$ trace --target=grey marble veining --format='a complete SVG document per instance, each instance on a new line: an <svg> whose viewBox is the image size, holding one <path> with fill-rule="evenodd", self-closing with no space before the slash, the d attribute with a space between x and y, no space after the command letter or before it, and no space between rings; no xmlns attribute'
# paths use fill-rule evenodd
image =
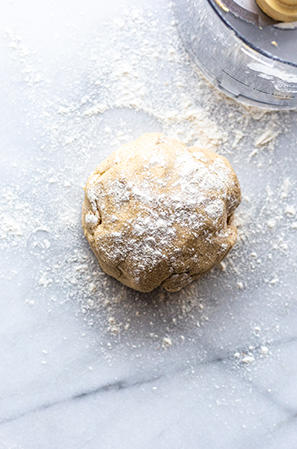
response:
<svg viewBox="0 0 297 449"><path fill-rule="evenodd" d="M91 61L114 18L127 17L136 9L143 8L151 21L160 20L164 26L157 30L160 40L174 18L167 2L127 1L60 3L56 1L40 5L30 0L23 3L4 1L0 27L0 78L5 94L0 103L1 166L0 171L1 204L0 215L1 254L0 339L0 449L150 448L293 449L297 448L297 349L296 216L292 207L297 209L296 192L296 113L279 114L277 118L286 124L286 132L280 133L273 148L265 148L252 157L253 142L248 135L239 150L227 154L238 173L244 195L243 237L226 262L227 268L216 268L193 286L177 294L161 293L140 294L127 289L101 273L80 228L80 210L83 194L82 186L99 156L102 160L118 143L117 129L124 130L131 139L145 132L166 130L162 122L139 108L113 107L97 115L75 115L75 107L84 96L101 99L102 83L106 90L113 74L108 72L95 85L87 61ZM203 83L185 54L183 61L167 59L163 55L153 70L158 89L179 70L189 84ZM212 114L222 119L232 114L243 114L243 110L221 98ZM257 132L262 132L267 124L261 117L254 122ZM68 189L58 214L57 202L61 201L61 188ZM281 190L286 178L291 178L291 190ZM204 98L194 100L206 106L211 87ZM77 160L83 167L71 177ZM158 92L151 90L152 103L157 100ZM176 88L169 83L165 86L173 95ZM74 109L63 115L66 103ZM133 48L134 35L125 43ZM89 290L89 275L96 288ZM171 42L182 50L177 38Z"/></svg>

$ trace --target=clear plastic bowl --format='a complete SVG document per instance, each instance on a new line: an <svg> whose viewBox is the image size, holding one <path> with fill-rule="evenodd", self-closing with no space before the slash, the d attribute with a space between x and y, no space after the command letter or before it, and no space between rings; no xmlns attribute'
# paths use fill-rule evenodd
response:
<svg viewBox="0 0 297 449"><path fill-rule="evenodd" d="M255 106L273 109L297 109L297 30L292 23L282 28L282 25L274 24L261 27L248 22L223 9L213 0L175 0L174 5L179 31L186 49L204 75L218 88L229 96L241 102Z"/></svg>

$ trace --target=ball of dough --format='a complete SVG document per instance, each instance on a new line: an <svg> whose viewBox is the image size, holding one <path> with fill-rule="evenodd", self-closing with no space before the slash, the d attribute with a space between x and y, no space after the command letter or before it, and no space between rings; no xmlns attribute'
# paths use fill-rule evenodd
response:
<svg viewBox="0 0 297 449"><path fill-rule="evenodd" d="M223 157L209 150L196 147L187 147L179 141L167 138L161 133L146 134L132 142L122 146L101 163L87 181L82 213L82 224L85 235L103 270L127 286L139 291L148 292L161 285L169 291L178 291L209 270L226 256L236 241L237 231L232 222L232 214L240 202L241 194L238 180L229 162Z"/></svg>

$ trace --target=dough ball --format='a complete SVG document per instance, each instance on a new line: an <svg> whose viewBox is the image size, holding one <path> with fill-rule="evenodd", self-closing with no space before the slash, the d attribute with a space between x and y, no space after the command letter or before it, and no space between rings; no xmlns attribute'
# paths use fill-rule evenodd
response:
<svg viewBox="0 0 297 449"><path fill-rule="evenodd" d="M188 148L182 143L158 133L146 134L132 142L122 146L101 163L87 181L82 213L82 224L85 235L103 270L127 286L139 291L148 292L161 285L170 291L177 291L187 285L217 264L226 256L236 241L237 231L232 222L232 214L240 202L241 194L238 180L229 162L223 157L209 150L197 147Z"/></svg>

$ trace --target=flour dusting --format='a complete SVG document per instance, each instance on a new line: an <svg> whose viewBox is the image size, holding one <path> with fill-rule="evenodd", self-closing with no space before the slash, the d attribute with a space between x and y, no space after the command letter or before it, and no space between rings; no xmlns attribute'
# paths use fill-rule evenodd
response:
<svg viewBox="0 0 297 449"><path fill-rule="evenodd" d="M27 298L28 307L36 307L34 295L45 294L51 310L57 304L71 303L78 304L77 313L84 316L88 326L102 326L117 341L136 332L137 323L141 322L144 337L162 349L184 344L195 331L198 337L218 308L238 304L246 312L252 294L264 288L264 298L271 310L286 314L291 305L283 302L271 301L270 295L297 273L294 246L296 239L296 178L290 172L292 164L290 157L296 149L287 144L286 133L291 133L296 123L294 114L253 109L237 104L214 89L203 77L185 52L179 37L172 10L167 5L157 12L132 8L120 11L115 19L106 19L104 25L89 30L88 39L78 39L76 27L61 28L73 53L64 59L50 59L49 65L33 44L25 41L19 29L6 31L7 51L9 55L9 68L18 74L19 87L13 100L22 107L24 97L29 105L16 125L28 139L14 144L18 146L18 156L4 148L6 169L1 179L0 216L0 249L8 254L13 251L18 258L33 266L30 275L35 289ZM238 175L243 194L242 203L234 218L238 231L238 240L230 255L201 281L188 286L173 297L160 289L152 297L133 292L102 273L82 234L80 216L84 185L90 172L115 149L147 132L161 132L190 146L207 147L227 157ZM178 168L185 179L196 164L200 167L196 174L203 172L203 158L198 151L195 161L180 158ZM210 173L203 181L205 189L217 186L217 174L223 189L226 181L219 166L213 167L214 184ZM174 234L174 227L161 216L157 219L159 236ZM153 199L152 194L144 184L132 193L148 205ZM115 201L124 202L129 192L116 183L113 187ZM208 207L207 213L214 221L221 214L222 206L219 201ZM147 162L148 166L163 168L162 156L157 154ZM255 353L239 358L246 365L252 364ZM96 225L100 217L90 213L87 219L90 225ZM142 234L145 222L140 220L135 226L135 231ZM196 186L187 185L189 205ZM164 324L162 336L154 330L160 320ZM260 323L265 329L265 315ZM171 338L173 332L181 338ZM192 220L190 210L187 220ZM10 273L11 280L17 274ZM186 187L179 185L181 191Z"/></svg>

